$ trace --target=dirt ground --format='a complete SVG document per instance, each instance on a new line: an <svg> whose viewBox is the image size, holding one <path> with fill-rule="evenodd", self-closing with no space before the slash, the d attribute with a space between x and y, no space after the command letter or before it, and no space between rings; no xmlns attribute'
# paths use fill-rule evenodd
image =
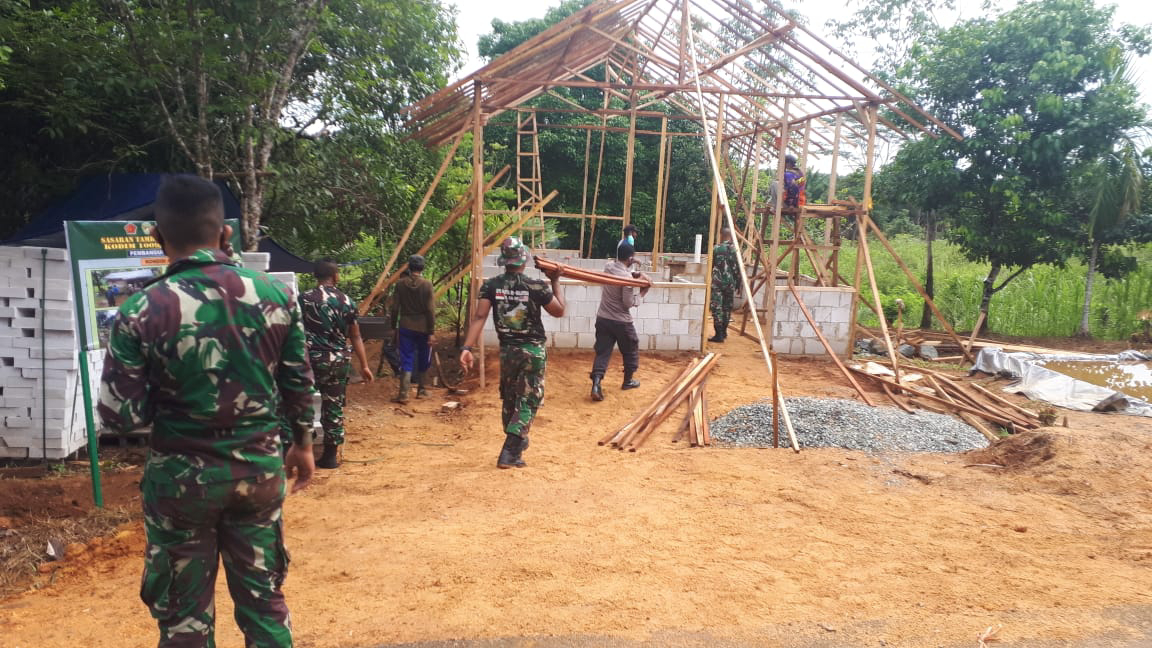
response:
<svg viewBox="0 0 1152 648"><path fill-rule="evenodd" d="M698 449L670 442L678 420L668 421L635 455L597 446L596 440L637 413L687 361L689 355L644 355L640 390L619 392L619 358L615 358L604 403L587 399L590 352L557 353L550 360L545 403L535 424L526 469L501 471L493 466L501 440L495 384L462 397L467 407L452 416L439 414L445 391L399 410L390 401L393 381L351 386L345 466L321 474L310 491L289 498L285 510L292 567L286 588L299 646L911 646L976 646L989 629L988 646L1152 646L1152 420L1114 415L1068 412L1069 426L1026 433L968 455L872 455L835 449ZM136 597L144 543L138 519L72 555L21 593L0 601L0 645L7 647L71 646L114 647L155 645L155 627ZM730 336L708 388L712 416L767 396L765 368L753 342ZM848 384L825 361L782 361L785 395L854 398ZM222 581L217 595L219 646L242 645ZM62 487L63 509L88 504ZM495 354L488 353L488 377L496 376ZM8 481L0 481L0 494L14 492Z"/></svg>

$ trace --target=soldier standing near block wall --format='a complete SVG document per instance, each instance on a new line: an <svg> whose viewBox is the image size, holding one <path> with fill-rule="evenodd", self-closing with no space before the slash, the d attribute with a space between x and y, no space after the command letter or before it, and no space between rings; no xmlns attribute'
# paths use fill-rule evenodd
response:
<svg viewBox="0 0 1152 648"><path fill-rule="evenodd" d="M499 260L506 272L483 282L461 353L460 362L466 372L473 366L473 345L478 343L487 316L490 311L500 342L500 393L502 401L502 420L505 440L496 465L502 469L526 466L520 455L527 448L530 428L543 397L546 362L546 337L541 317L541 308L554 317L564 316L565 304L559 289L559 274L549 274L550 284L527 278L522 273L531 253L518 238L510 237L502 242Z"/></svg>
<svg viewBox="0 0 1152 648"><path fill-rule="evenodd" d="M106 425L125 432L151 423L150 450L140 487L147 537L147 554L140 595L159 625L161 648L214 646L214 585L221 557L235 608L235 617L248 646L284 647L293 645L288 610L281 589L288 564L281 514L287 480L297 471L293 493L309 485L314 466L309 443L313 413L311 394L312 382L299 310L285 285L263 273L236 267L225 252L232 229L223 222L223 204L217 185L194 176L172 176L160 187L155 204L157 226L152 233L171 262L165 273L122 303L111 333L100 390L99 414ZM278 429L280 407L289 420L296 443L282 460Z"/></svg>
<svg viewBox="0 0 1152 648"><path fill-rule="evenodd" d="M734 297L739 288L739 266L740 260L732 240L732 232L725 226L721 231L721 242L713 249L712 266L710 309L713 319L715 333L708 341L720 344L725 341L730 320Z"/></svg>
<svg viewBox="0 0 1152 648"><path fill-rule="evenodd" d="M351 299L336 287L339 281L339 267L334 261L325 259L316 262L314 272L318 285L300 296L300 302L309 351L309 359L316 378L316 386L322 398L321 423L324 435L322 457L316 462L319 468L332 469L339 467L338 449L344 442L344 409L347 384L351 366L349 346L355 351L363 379L370 383L374 378L368 363L357 321L358 311Z"/></svg>

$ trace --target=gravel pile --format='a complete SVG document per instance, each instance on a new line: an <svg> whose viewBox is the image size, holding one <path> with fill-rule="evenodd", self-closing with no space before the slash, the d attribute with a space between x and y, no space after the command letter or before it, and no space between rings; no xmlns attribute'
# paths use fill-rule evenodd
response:
<svg viewBox="0 0 1152 648"><path fill-rule="evenodd" d="M891 407L872 407L854 401L831 399L789 398L785 400L800 447L835 447L874 453L897 452L952 453L987 447L987 440L975 429L949 416L921 411L913 415ZM737 446L772 447L772 406L769 401L738 407L711 423L710 432L716 445ZM782 420L780 426L780 446L785 447L789 444Z"/></svg>

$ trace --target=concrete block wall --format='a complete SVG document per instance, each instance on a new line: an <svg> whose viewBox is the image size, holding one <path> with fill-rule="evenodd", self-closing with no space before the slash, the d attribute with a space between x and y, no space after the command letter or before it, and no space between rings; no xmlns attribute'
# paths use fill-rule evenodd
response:
<svg viewBox="0 0 1152 648"><path fill-rule="evenodd" d="M698 283L654 281L653 287L632 312L641 350L699 351L701 326L706 310L704 301L705 285ZM600 285L561 278L561 285L567 305L566 314L560 319L544 314L544 328L548 335L548 345L553 348L592 349L594 345L595 323L601 292ZM571 265L599 271L603 270L605 260L591 259L561 259L550 254L549 258ZM489 320L484 331L483 338L486 345L493 346L498 344L497 335ZM500 272L495 255L485 259L485 277L494 276ZM528 268L525 273L535 278L545 278L534 268Z"/></svg>
<svg viewBox="0 0 1152 648"><path fill-rule="evenodd" d="M840 357L849 357L853 344L851 327L853 303L856 291L850 287L823 287L803 286L798 288L802 301L812 316L820 325L821 332ZM777 286L775 296L775 314L773 328L773 348L782 354L817 356L828 354L819 340L790 290L786 287Z"/></svg>
<svg viewBox="0 0 1152 648"><path fill-rule="evenodd" d="M0 459L42 459L57 459L66 458L88 444L79 369L79 337L76 324L74 297L66 249L30 247L0 247ZM97 350L89 353L90 388L94 401L98 400L100 378L105 351ZM263 271L267 269L267 255L244 253L245 264ZM274 274L295 290L295 275L291 273ZM317 393L315 400L318 421L320 399ZM47 249L47 262L42 264L42 249ZM41 332L41 311L43 311L45 331ZM40 301L42 290L45 302Z"/></svg>
<svg viewBox="0 0 1152 648"><path fill-rule="evenodd" d="M26 247L0 247L0 458L20 459L65 458L86 444L86 435L82 396L79 383L79 358L70 274L65 249Z"/></svg>

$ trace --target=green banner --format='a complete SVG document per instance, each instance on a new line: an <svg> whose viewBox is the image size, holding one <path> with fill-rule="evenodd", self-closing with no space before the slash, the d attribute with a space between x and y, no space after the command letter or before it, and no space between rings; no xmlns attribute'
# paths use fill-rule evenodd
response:
<svg viewBox="0 0 1152 648"><path fill-rule="evenodd" d="M154 221L66 221L66 236L71 266L80 338L85 350L106 348L110 328L119 305L153 279L163 274L169 261L152 235ZM233 250L242 250L239 221L227 220L233 231Z"/></svg>

